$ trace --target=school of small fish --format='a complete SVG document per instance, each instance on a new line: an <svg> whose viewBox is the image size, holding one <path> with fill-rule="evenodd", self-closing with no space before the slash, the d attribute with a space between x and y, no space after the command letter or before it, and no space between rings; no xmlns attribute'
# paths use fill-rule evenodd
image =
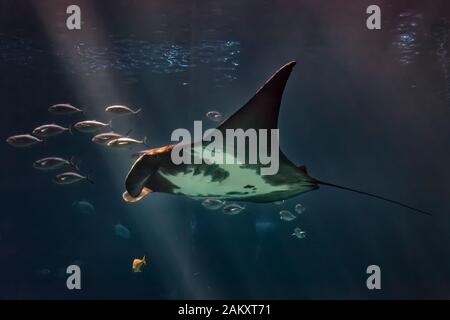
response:
<svg viewBox="0 0 450 320"><path fill-rule="evenodd" d="M281 210L279 213L280 219L286 221L290 222L297 218L291 211L287 210ZM296 227L291 235L294 236L299 239L303 239L306 238L306 231L305 231L298 227ZM301 204L299 203L295 205L294 210L297 215L302 215L306 210L306 208ZM283 203L277 203L280 204L284 204L284 200Z"/></svg>
<svg viewBox="0 0 450 320"><path fill-rule="evenodd" d="M83 120L66 127L55 123L41 125L33 129L31 133L13 135L7 138L6 142L12 146L18 148L26 148L41 144L45 144L49 138L58 136L64 133L74 134L74 129L80 133L95 134L91 139L93 143L113 148L130 148L136 145L143 145L147 146L147 137L140 140L129 137L131 130L124 134L117 133L113 131L105 132L100 132L106 129L112 130L112 121L104 122L93 120ZM35 169L43 171L52 171L63 170L63 172L56 174L53 179L53 182L59 185L69 185L80 182L85 181L93 184L94 182L88 175L84 175L79 172L79 168L78 161L73 157L69 159L55 156L50 156L34 161L32 165ZM79 108L68 103L61 103L53 105L48 108L49 113L56 116L70 116L85 113L86 108ZM124 105L113 105L105 107L105 113L112 116L116 115L120 116L135 115L142 111L139 109L134 110Z"/></svg>
<svg viewBox="0 0 450 320"><path fill-rule="evenodd" d="M236 215L240 213L246 209L245 205L241 205L236 203L228 203L223 200L211 198L207 198L200 203L205 208L209 210L217 210L221 209L222 213L226 215ZM298 217L289 210L284 209L279 211L279 219L283 221L290 222L296 219ZM306 232L301 229L298 226L291 235L301 239L306 238ZM302 215L307 209L301 204L299 203L294 206L294 212L298 215ZM277 201L272 203L278 206L283 204L286 202L283 200L281 201Z"/></svg>
<svg viewBox="0 0 450 320"><path fill-rule="evenodd" d="M64 133L74 134L74 129L82 134L95 134L91 139L94 144L115 148L122 148L131 147L135 145L147 145L147 137L140 140L129 137L130 129L126 134L122 134L112 131L112 122L103 122L95 120L83 120L66 127L55 123L41 125L33 129L31 133L13 135L7 138L6 142L12 146L18 148L27 148L36 145L46 143L48 139L61 135ZM74 156L69 159L56 156L49 156L37 160L33 162L32 167L38 170L52 172L61 171L54 176L53 182L58 185L69 185L84 181L94 184L94 182L88 175L84 175L79 172L79 162ZM86 109L79 108L67 103L62 103L53 105L48 108L49 113L56 116L71 116L84 113ZM121 116L134 115L140 113L141 109L134 110L124 105L112 105L105 108L105 114ZM72 202L72 207L78 212L84 215L94 215L96 212L94 205L85 200L81 200ZM127 240L131 238L131 233L129 229L121 224L116 224L112 226L112 232L116 237ZM142 268L147 265L145 256L141 259L134 259L132 265L132 272L138 273L142 272ZM65 271L53 273L49 268L43 268L37 271L37 274L43 277L47 277L51 275L65 274ZM111 130L107 132L100 132L106 129ZM75 264L80 265L79 260Z"/></svg>

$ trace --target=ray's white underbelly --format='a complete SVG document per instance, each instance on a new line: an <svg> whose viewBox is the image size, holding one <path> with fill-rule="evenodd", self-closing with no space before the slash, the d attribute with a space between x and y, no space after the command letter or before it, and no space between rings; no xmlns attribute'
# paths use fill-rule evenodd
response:
<svg viewBox="0 0 450 320"><path fill-rule="evenodd" d="M292 187L288 185L272 185L266 181L253 169L243 169L236 165L224 165L220 167L229 173L228 177L220 181L213 181L212 175L205 175L202 173L195 175L193 171L187 172L181 172L176 175L171 175L161 172L159 173L178 188L174 190L174 194L182 194L197 197L228 197L232 196L236 198L267 194L278 191L284 191L291 190Z"/></svg>

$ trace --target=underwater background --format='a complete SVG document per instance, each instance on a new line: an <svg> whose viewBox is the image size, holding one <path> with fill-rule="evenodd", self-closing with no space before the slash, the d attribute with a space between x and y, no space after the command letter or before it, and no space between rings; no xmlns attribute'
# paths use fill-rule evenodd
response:
<svg viewBox="0 0 450 320"><path fill-rule="evenodd" d="M331 299L450 298L450 57L450 4L446 1L318 1L268 0L228 1L224 0L120 1L0 1L0 86L1 108L0 133L5 142L0 144L1 166L0 255L0 298L37 298L212 299L251 298L294 299ZM103 108L116 103L142 109L139 115L112 120L113 129L140 139L147 137L151 148L169 144L172 130L179 128L193 129L193 120L202 120L211 127L218 125L204 115L209 111L218 111L226 118L243 105L279 67L292 60L298 61L285 90L279 120L281 148L294 163L306 165L311 176L392 198L433 213L432 218L375 199L325 187L278 204L247 204L240 214L230 215L203 207L202 202L185 197L154 193L134 205L123 202L124 179L133 161L131 154L144 148L114 151L90 142L92 135L76 132L51 138L45 144L16 150L5 141L11 135L31 132L36 126L54 122L67 126L84 119L110 120ZM52 183L54 173L37 171L32 162L47 156L76 157L80 162L80 174L88 174L94 182L62 186ZM48 106L65 102L86 109L86 115L59 117L47 113ZM82 290L67 290L65 268L72 263L82 267ZM82 30L66 30L66 7L72 3L81 7ZM366 29L366 8L373 3L381 6L382 30ZM366 267L375 263L381 267L382 290L366 289ZM300 203L307 210L292 221L280 220L279 210L293 210ZM131 272L131 260L147 255L148 263L141 274ZM297 226L306 232L304 240L291 236ZM116 232L118 223L129 231ZM80 201L90 202L88 208L79 205Z"/></svg>

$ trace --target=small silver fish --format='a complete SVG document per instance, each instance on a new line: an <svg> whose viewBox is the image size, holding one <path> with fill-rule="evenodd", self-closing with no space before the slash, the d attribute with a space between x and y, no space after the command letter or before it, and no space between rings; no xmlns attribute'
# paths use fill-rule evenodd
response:
<svg viewBox="0 0 450 320"><path fill-rule="evenodd" d="M297 227L298 228L295 228L293 233L291 235L296 237L300 239L302 239L306 238L306 232L301 230L301 229Z"/></svg>
<svg viewBox="0 0 450 320"><path fill-rule="evenodd" d="M282 210L278 213L280 214L280 218L281 220L290 221L294 220L297 217L290 212L291 211L286 210Z"/></svg>
<svg viewBox="0 0 450 320"><path fill-rule="evenodd" d="M241 212L245 209L245 207L235 203L230 203L232 204L226 204L222 209L222 211L224 214L231 215L239 214Z"/></svg>
<svg viewBox="0 0 450 320"><path fill-rule="evenodd" d="M66 128L58 125L56 124L47 124L38 127L34 129L32 133L36 136L40 138L44 138L58 135L66 131L71 133L71 132L70 128Z"/></svg>
<svg viewBox="0 0 450 320"><path fill-rule="evenodd" d="M145 136L143 140L137 140L127 137L123 137L121 138L115 139L108 142L106 146L118 148L122 147L126 147L139 144L147 145L147 139Z"/></svg>
<svg viewBox="0 0 450 320"><path fill-rule="evenodd" d="M211 120L215 122L221 122L223 119L223 117L221 113L217 111L210 111L206 113L206 117Z"/></svg>
<svg viewBox="0 0 450 320"><path fill-rule="evenodd" d="M38 160L33 163L33 167L39 170L56 170L65 166L69 166L74 168L78 170L78 166L76 165L75 160L73 157L69 160L57 157L47 157Z"/></svg>
<svg viewBox="0 0 450 320"><path fill-rule="evenodd" d="M107 127L111 127L111 122L107 123L103 123L95 120L84 120L86 121L81 121L76 123L74 126L78 131L86 133L90 133L95 132L103 128Z"/></svg>
<svg viewBox="0 0 450 320"><path fill-rule="evenodd" d="M105 133L101 133L94 136L91 140L93 142L102 145L106 145L111 141L120 138L125 137L129 134L123 135L118 133L112 132L109 132Z"/></svg>
<svg viewBox="0 0 450 320"><path fill-rule="evenodd" d="M48 110L51 113L57 115L69 115L79 113L85 112L84 111L76 107L69 104L56 104L51 106L50 106Z"/></svg>
<svg viewBox="0 0 450 320"><path fill-rule="evenodd" d="M38 138L28 134L24 134L20 135L17 135L6 138L6 142L15 147L22 148L31 146L35 144L44 142L44 141Z"/></svg>
<svg viewBox="0 0 450 320"><path fill-rule="evenodd" d="M306 209L303 205L299 203L300 204L296 204L295 208L295 212L300 215L301 214L303 214L306 210Z"/></svg>
<svg viewBox="0 0 450 320"><path fill-rule="evenodd" d="M113 106L108 106L105 110L105 112L117 115L123 115L138 114L142 109L140 108L135 111L126 106L122 105L111 105Z"/></svg>
<svg viewBox="0 0 450 320"><path fill-rule="evenodd" d="M73 172L66 172L56 175L53 181L57 184L64 185L72 184L80 181L85 180L93 184L94 182L87 176L83 176L77 173Z"/></svg>
<svg viewBox="0 0 450 320"><path fill-rule="evenodd" d="M206 208L206 209L215 210L219 209L225 205L225 201L218 199L209 198L202 201L202 206Z"/></svg>

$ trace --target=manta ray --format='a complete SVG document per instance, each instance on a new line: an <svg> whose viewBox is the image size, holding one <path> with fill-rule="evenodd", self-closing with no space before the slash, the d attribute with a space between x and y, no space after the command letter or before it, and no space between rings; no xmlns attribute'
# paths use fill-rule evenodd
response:
<svg viewBox="0 0 450 320"><path fill-rule="evenodd" d="M400 202L370 193L319 180L310 176L304 165L296 165L279 149L279 168L277 173L272 175L261 175L261 166L259 162L255 164L209 164L205 163L197 164L174 164L171 158L171 152L175 146L174 144L147 150L140 153L140 157L133 164L126 178L125 185L126 190L123 194L123 199L128 202L135 202L154 192L158 192L188 196L194 198L213 198L227 200L266 203L284 200L317 189L321 186L327 186L354 192L393 203L426 215L431 214ZM244 106L219 125L217 129L224 133L228 129L274 129L278 129L278 119L282 97L287 81L296 63L292 61L280 68L257 92ZM195 153L193 142L191 151Z"/></svg>

